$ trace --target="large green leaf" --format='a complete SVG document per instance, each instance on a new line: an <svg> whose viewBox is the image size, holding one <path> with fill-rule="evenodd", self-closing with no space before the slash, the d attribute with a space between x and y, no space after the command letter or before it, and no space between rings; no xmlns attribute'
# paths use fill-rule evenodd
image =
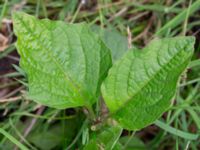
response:
<svg viewBox="0 0 200 150"><path fill-rule="evenodd" d="M28 76L29 88L29 92L28 96L35 101L45 105L57 108L64 108L80 106L87 106L94 103L99 94L101 81L104 79L111 64L111 58L109 49L104 45L100 38L90 31L88 26L85 24L69 24L59 21L51 21L47 19L39 20L34 17L21 12L13 13L14 27L14 31L17 36L17 43L16 45L21 58L20 63L21 67L24 69Z"/></svg>
<svg viewBox="0 0 200 150"><path fill-rule="evenodd" d="M92 31L93 31L99 35L100 35L100 36L107 47L111 49L113 61L115 61L121 58L128 49L128 42L127 37L126 37L122 35L116 30L109 28L102 28L98 26L92 26Z"/></svg>
<svg viewBox="0 0 200 150"><path fill-rule="evenodd" d="M153 40L147 47L142 50L136 50L138 49L131 50L122 58L111 68L105 81L102 85L102 93L106 103L112 115L124 128L132 130L137 130L142 128L154 122L158 118L162 115L162 113L168 109L170 105L176 90L176 86L180 75L185 69L188 64L193 53L194 39L193 37L177 37L175 38L169 38Z"/></svg>

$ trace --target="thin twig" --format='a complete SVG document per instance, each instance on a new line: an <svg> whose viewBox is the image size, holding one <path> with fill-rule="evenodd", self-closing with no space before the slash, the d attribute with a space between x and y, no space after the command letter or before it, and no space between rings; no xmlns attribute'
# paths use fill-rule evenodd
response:
<svg viewBox="0 0 200 150"><path fill-rule="evenodd" d="M118 12L117 13L110 17L108 21L110 22L114 20L114 19L123 15L128 9L128 7L125 7L123 8Z"/></svg>
<svg viewBox="0 0 200 150"><path fill-rule="evenodd" d="M24 86L21 86L17 88L3 97L1 98L4 99L8 98L12 96L24 88Z"/></svg>
<svg viewBox="0 0 200 150"><path fill-rule="evenodd" d="M15 61L19 62L20 59L17 57L10 55L6 55L8 56L4 56Z"/></svg>
<svg viewBox="0 0 200 150"><path fill-rule="evenodd" d="M127 31L128 37L127 36L128 43L128 47L129 49L132 48L132 35L129 27L127 27Z"/></svg>
<svg viewBox="0 0 200 150"><path fill-rule="evenodd" d="M24 137L28 137L26 136L28 135L35 124L37 120L37 118L33 118L30 123L28 127L28 129L27 127L24 133ZM36 115L41 115L43 112L45 108L45 106L41 106L36 113Z"/></svg>
<svg viewBox="0 0 200 150"><path fill-rule="evenodd" d="M142 17L150 13L148 12L150 11L146 11L144 12L137 14L139 15L133 15L135 16L131 18L127 21L131 22L141 18Z"/></svg>
<svg viewBox="0 0 200 150"><path fill-rule="evenodd" d="M147 34L153 22L153 17L151 17L150 21L149 21L147 26L144 30L144 31L139 34L139 35L132 39L132 42L134 42L143 37Z"/></svg>
<svg viewBox="0 0 200 150"><path fill-rule="evenodd" d="M18 97L14 97L5 99L0 99L0 103L11 102L17 101L18 100L22 98L21 96L16 96Z"/></svg>

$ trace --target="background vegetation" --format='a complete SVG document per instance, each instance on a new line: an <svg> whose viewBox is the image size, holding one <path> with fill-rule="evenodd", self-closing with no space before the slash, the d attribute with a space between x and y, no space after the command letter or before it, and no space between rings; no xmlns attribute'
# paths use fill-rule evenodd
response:
<svg viewBox="0 0 200 150"><path fill-rule="evenodd" d="M200 149L200 100L200 42L200 0L102 0L6 0L0 0L0 134L0 149L4 150L19 149L15 144L19 143L28 147L32 150L43 150L78 149L82 144L84 145L89 139L90 128L84 127L84 119L83 110L78 108L74 109L60 110L45 107L28 100L23 96L27 88L27 83L24 72L18 66L19 58L14 45L16 38L13 34L11 15L13 11L21 10L28 13L36 16L39 18L49 18L53 20L62 20L69 23L73 23L85 21L90 24L94 31L99 32L99 29L106 28L100 33L109 46L116 50L114 57L116 61L129 47L143 47L152 39L156 37L172 37L178 35L192 35L196 37L195 53L187 71L183 75L181 83L178 88L176 96L174 100L173 106L169 111L165 113L161 119L166 123L162 124L157 123L135 133L129 132L124 130L119 142L124 145L124 149L138 150L149 149L169 150L174 149L189 149L196 150Z"/></svg>

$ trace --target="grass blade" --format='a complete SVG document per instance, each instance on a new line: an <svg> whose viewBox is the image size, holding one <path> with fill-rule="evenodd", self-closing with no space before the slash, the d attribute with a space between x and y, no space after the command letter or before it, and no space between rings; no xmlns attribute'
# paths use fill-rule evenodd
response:
<svg viewBox="0 0 200 150"><path fill-rule="evenodd" d="M194 134L182 131L178 129L174 128L163 122L158 120L156 120L155 123L155 125L159 127L167 132L168 132L177 136L181 137L185 139L192 140L197 140L198 136L197 134Z"/></svg>
<svg viewBox="0 0 200 150"><path fill-rule="evenodd" d="M4 135L6 137L13 143L18 146L21 150L29 150L27 147L22 144L16 139L11 135L3 129L1 127L0 129L0 133Z"/></svg>
<svg viewBox="0 0 200 150"><path fill-rule="evenodd" d="M187 15L189 16L198 10L199 10L200 6L200 0L198 0L192 4L189 9L190 9L189 13L188 14L188 9L186 9L184 10L170 21L157 31L156 34L157 36L161 35L160 36L164 34L170 29L172 29L184 21Z"/></svg>

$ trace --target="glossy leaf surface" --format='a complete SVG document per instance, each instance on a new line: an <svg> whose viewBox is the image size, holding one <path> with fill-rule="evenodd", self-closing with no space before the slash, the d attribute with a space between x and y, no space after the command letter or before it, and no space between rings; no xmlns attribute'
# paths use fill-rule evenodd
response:
<svg viewBox="0 0 200 150"><path fill-rule="evenodd" d="M138 130L154 122L158 118L170 107L172 98L175 94L177 83L180 75L185 69L188 64L193 53L194 39L193 37L178 37L172 38L158 39L154 40L145 48L141 50L134 49L128 52L111 68L107 77L105 81L102 86L102 90L103 96L108 107L113 117L125 128L131 130Z"/></svg>
<svg viewBox="0 0 200 150"><path fill-rule="evenodd" d="M47 19L39 20L34 17L18 11L17 13L13 14L14 26L14 31L17 36L17 43L16 45L21 58L20 63L21 67L24 69L28 76L29 88L29 98L41 104L61 109L64 108L90 105L94 103L99 94L101 81L104 79L111 64L111 58L109 49L104 44L98 36L91 32L86 24L69 24L59 21L51 21Z"/></svg>

